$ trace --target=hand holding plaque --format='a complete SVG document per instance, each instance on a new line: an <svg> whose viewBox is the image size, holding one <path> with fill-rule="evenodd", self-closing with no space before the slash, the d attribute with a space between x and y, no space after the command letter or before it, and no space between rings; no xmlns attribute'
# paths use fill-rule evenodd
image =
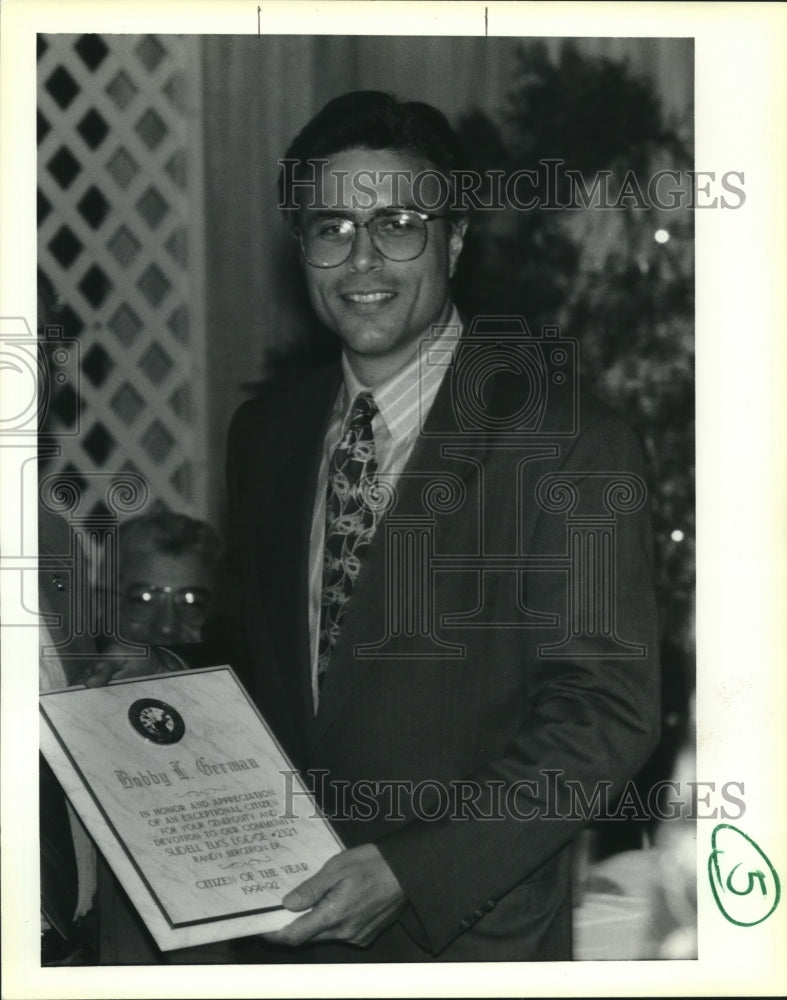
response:
<svg viewBox="0 0 787 1000"><path fill-rule="evenodd" d="M362 947L370 943L382 930L396 919L405 903L405 895L396 877L376 846L370 843L351 848L331 858L319 871L289 893L283 900L288 908L308 912L287 927L264 936L270 943L291 946L296 946L314 941L343 941Z"/></svg>
<svg viewBox="0 0 787 1000"><path fill-rule="evenodd" d="M41 695L41 749L161 949L166 950L277 930L300 916L284 908L281 899L343 848L309 796L277 742L228 666L117 682L100 688L73 688Z"/></svg>

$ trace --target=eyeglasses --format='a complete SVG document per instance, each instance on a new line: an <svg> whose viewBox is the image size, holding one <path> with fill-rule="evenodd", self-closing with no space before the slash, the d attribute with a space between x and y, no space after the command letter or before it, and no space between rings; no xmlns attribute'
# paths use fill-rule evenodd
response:
<svg viewBox="0 0 787 1000"><path fill-rule="evenodd" d="M186 587L175 590L170 586L161 587L153 585L132 585L121 593L122 608L129 618L138 622L150 622L168 602L172 604L178 617L187 624L201 624L208 610L210 599L210 593L202 588L194 588Z"/></svg>
<svg viewBox="0 0 787 1000"><path fill-rule="evenodd" d="M311 265L322 268L332 268L344 263L350 256L358 229L367 229L372 243L376 250L388 259L399 262L413 260L423 253L427 240L427 223L446 217L413 210L394 211L386 210L375 215L365 222L360 223L343 216L319 215L310 218L298 233L301 250L305 260Z"/></svg>

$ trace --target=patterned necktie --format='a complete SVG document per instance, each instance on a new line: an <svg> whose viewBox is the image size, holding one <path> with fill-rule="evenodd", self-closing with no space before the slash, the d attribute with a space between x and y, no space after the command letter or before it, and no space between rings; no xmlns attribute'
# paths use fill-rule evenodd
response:
<svg viewBox="0 0 787 1000"><path fill-rule="evenodd" d="M371 541L376 525L376 512L366 501L367 492L374 482L377 467L371 421L378 410L370 392L357 395L352 407L346 432L335 449L330 463L327 489L323 578L318 661L318 681L321 685L329 665L331 652L338 638L342 617L360 569L360 552Z"/></svg>

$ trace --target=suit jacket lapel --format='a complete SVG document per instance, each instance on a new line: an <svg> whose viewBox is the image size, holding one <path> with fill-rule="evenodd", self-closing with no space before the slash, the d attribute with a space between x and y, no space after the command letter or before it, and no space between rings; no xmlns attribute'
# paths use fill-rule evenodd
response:
<svg viewBox="0 0 787 1000"><path fill-rule="evenodd" d="M265 595L265 611L273 625L273 633L282 638L279 654L279 669L293 709L297 728L308 737L314 718L311 684L311 655L308 614L309 547L316 488L325 434L341 379L340 370L336 367L320 373L316 380L306 379L293 395L287 411L282 414L282 428L277 440L282 450L276 473L276 486L267 509L259 513L267 528L259 536L256 558L261 590Z"/></svg>

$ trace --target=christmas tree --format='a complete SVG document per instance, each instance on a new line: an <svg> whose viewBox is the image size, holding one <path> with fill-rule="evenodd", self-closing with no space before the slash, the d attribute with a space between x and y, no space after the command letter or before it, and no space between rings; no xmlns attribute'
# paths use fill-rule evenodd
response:
<svg viewBox="0 0 787 1000"><path fill-rule="evenodd" d="M694 514L693 217L687 198L665 198L669 186L648 187L658 170L671 170L672 187L683 185L692 163L690 124L668 121L651 82L633 72L625 63L580 54L569 41L554 61L539 42L520 48L518 75L498 119L477 110L463 118L459 131L471 156L468 165L488 181L478 192L479 205L494 205L494 177L532 170L514 190L518 204L474 211L456 285L458 304L465 315L522 315L534 334L545 324L558 325L562 335L578 339L582 385L632 422L641 437L648 462L657 551L657 575L670 699L682 713L693 674ZM521 210L527 198L535 207Z"/></svg>

